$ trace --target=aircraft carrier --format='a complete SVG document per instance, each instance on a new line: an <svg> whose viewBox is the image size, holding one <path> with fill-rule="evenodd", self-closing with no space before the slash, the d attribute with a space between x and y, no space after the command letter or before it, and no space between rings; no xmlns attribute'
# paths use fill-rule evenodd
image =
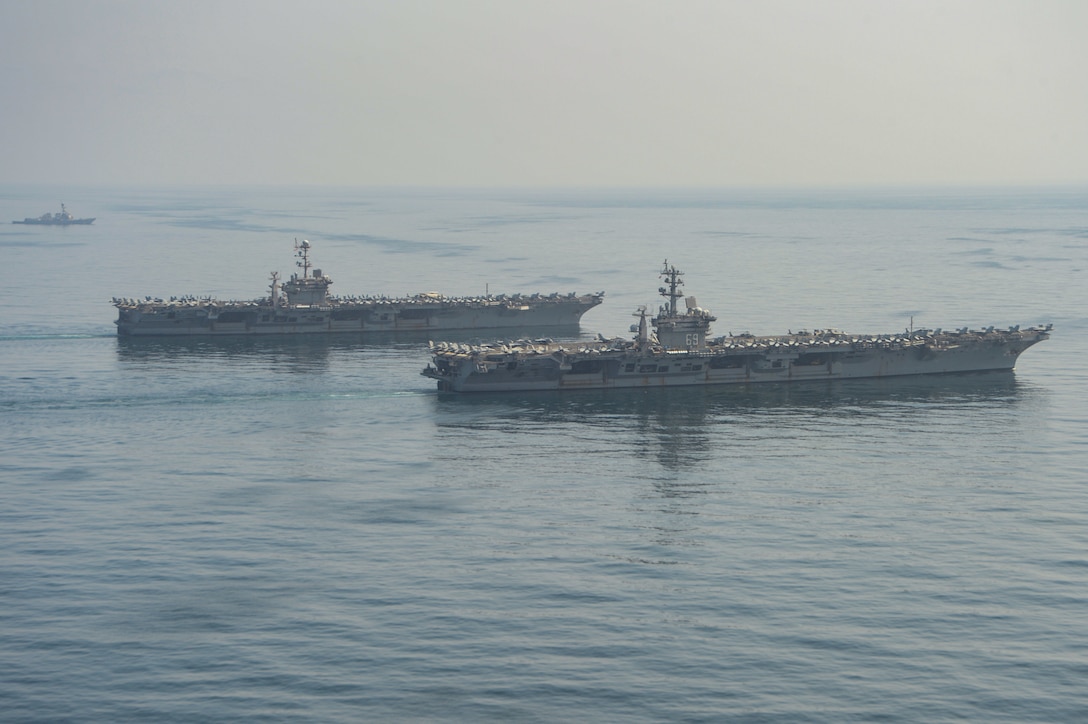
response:
<svg viewBox="0 0 1088 724"><path fill-rule="evenodd" d="M272 272L269 296L249 301L222 301L209 297L115 298L111 301L118 311L117 333L121 336L268 335L323 334L342 332L409 332L577 327L583 314L603 302L604 292L589 294L504 294L469 297L450 297L431 292L408 297L368 296L339 297L328 294L332 279L311 265L309 240L296 243L296 265L302 270L281 283L278 273Z"/></svg>
<svg viewBox="0 0 1088 724"><path fill-rule="evenodd" d="M658 292L669 301L649 320L645 306L638 310L634 338L602 338L588 342L557 342L545 339L475 345L446 342L430 343L432 361L421 374L437 381L438 391L466 393L471 392L636 388L829 380L1006 370L1013 369L1021 352L1050 337L1051 326L968 329L910 329L895 334L850 334L834 329L820 329L773 336L756 336L747 333L706 339L715 316L699 307L694 297L686 297L684 311L679 310L683 274L666 261L661 276L666 283Z"/></svg>

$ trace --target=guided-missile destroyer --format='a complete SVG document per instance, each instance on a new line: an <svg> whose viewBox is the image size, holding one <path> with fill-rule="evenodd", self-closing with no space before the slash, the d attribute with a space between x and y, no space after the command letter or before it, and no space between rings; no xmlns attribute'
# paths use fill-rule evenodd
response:
<svg viewBox="0 0 1088 724"><path fill-rule="evenodd" d="M68 211L62 202L60 212L50 213L46 213L38 217L28 217L21 221L16 220L11 223L15 224L36 225L57 225L61 226L78 225L90 225L95 221L95 217L85 218L76 218Z"/></svg>

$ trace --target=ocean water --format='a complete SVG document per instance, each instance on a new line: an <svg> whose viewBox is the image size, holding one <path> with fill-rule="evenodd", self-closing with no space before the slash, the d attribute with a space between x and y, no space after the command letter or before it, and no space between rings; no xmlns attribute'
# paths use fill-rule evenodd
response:
<svg viewBox="0 0 1088 724"><path fill-rule="evenodd" d="M7 721L488 721L1073 722L1088 718L1088 189L462 191L286 188L61 188L0 186L0 220L37 216L64 201L74 214L99 218L92 227L50 228L0 225L0 416L0 717ZM686 291L718 316L715 332L779 333L805 326L885 333L907 328L1054 323L1053 338L1027 351L1012 374L666 391L439 396L425 378L426 338L122 340L115 337L111 296L261 296L272 270L290 274L294 239L310 239L313 258L341 293L606 292L606 303L584 316L581 334L625 334L639 305L657 306L658 271L665 258L685 272Z"/></svg>

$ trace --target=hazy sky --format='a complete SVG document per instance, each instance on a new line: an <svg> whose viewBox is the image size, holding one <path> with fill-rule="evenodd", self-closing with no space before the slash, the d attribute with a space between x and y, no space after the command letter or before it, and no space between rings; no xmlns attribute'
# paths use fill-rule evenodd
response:
<svg viewBox="0 0 1088 724"><path fill-rule="evenodd" d="M1088 0L0 0L0 183L223 183L505 186L703 186L1010 183L1082 183L1088 181Z"/></svg>

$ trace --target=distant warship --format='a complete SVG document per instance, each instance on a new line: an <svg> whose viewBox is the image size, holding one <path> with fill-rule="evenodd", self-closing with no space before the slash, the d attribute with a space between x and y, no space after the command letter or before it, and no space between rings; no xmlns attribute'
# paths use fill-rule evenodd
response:
<svg viewBox="0 0 1088 724"><path fill-rule="evenodd" d="M310 242L296 243L296 265L303 271L281 284L278 273L272 272L269 297L248 301L219 301L210 297L130 298L113 298L112 303L118 309L117 330L120 336L260 335L287 335L344 332L368 332L437 331L547 327L575 327L585 312L602 303L604 292L584 295L568 294L505 294L470 297L449 297L432 292L409 297L365 296L337 297L327 294L332 279L310 265Z"/></svg>
<svg viewBox="0 0 1088 724"><path fill-rule="evenodd" d="M47 213L35 218L28 217L21 221L13 221L12 224L41 225L59 225L63 226L72 225L88 225L94 222L95 218L86 218L78 219L68 212L62 202L60 212L52 213Z"/></svg>
<svg viewBox="0 0 1088 724"><path fill-rule="evenodd" d="M849 379L1012 369L1022 351L1047 338L1053 325L1043 327L971 330L909 329L897 334L848 334L831 328L776 336L755 336L747 333L706 339L715 316L698 306L694 297L686 297L686 312L678 311L683 274L666 261L661 276L667 282L658 292L669 301L648 321L646 307L639 308L635 337L557 343L546 339L476 345L447 342L431 343L432 362L421 373L437 381L439 391L468 392L633 388Z"/></svg>

